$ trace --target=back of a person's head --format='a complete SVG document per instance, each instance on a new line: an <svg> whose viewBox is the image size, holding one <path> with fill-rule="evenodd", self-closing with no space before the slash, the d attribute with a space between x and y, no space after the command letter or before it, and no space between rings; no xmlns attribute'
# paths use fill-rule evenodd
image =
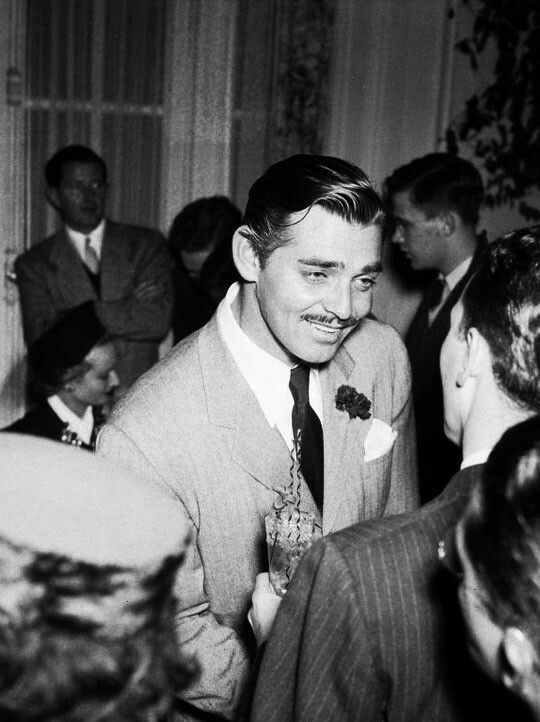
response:
<svg viewBox="0 0 540 722"><path fill-rule="evenodd" d="M203 250L210 246L215 249L227 244L230 246L233 233L240 224L241 220L241 213L231 200L224 196L217 195L208 197L200 198L186 205L175 217L171 225L168 236L168 242L172 254L178 260L180 252L194 252Z"/></svg>
<svg viewBox="0 0 540 722"><path fill-rule="evenodd" d="M514 231L488 245L478 269L467 286L462 299L464 311L462 325L462 334L472 327L476 328L489 345L494 375L500 389L511 400L526 411L540 413L540 225Z"/></svg>
<svg viewBox="0 0 540 722"><path fill-rule="evenodd" d="M288 241L287 230L291 224L291 216L300 212L308 212L313 205L318 205L330 213L340 217L351 223L363 225L382 224L384 217L382 203L379 196L363 171L358 167L341 159L328 156L298 154L273 164L251 187L242 224L246 226L250 241L260 260L264 262L275 249Z"/></svg>
<svg viewBox="0 0 540 722"><path fill-rule="evenodd" d="M535 416L509 429L494 448L485 467L482 479L475 490L463 522L464 547L482 588L482 596L494 621L502 627L516 627L526 634L540 656L540 417Z"/></svg>
<svg viewBox="0 0 540 722"><path fill-rule="evenodd" d="M0 448L0 463L4 471L0 484L0 681L0 719L8 721L75 722L138 722L168 719L176 692L194 675L195 664L182 658L175 632L175 600L173 591L187 540L187 526L179 509L163 491L93 455L48 440L3 433Z"/></svg>
<svg viewBox="0 0 540 722"><path fill-rule="evenodd" d="M484 195L483 183L479 172L472 163L462 158L447 153L439 152L419 157L404 165L399 167L384 181L384 197L389 204L396 193L408 192L414 205L423 210L429 218L447 211L455 211L465 223L474 227L478 223L480 210Z"/></svg>
<svg viewBox="0 0 540 722"><path fill-rule="evenodd" d="M84 164L94 163L99 165L102 171L103 176L103 180L107 181L107 169L104 160L91 149L85 146L79 145L68 145L57 151L48 161L45 166L44 172L46 184L53 188L58 188L61 182L63 170L66 165L71 163Z"/></svg>

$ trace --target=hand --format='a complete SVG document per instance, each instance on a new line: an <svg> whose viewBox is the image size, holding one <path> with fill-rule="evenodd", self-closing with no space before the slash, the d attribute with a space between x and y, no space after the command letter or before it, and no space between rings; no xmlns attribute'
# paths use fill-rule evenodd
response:
<svg viewBox="0 0 540 722"><path fill-rule="evenodd" d="M134 296L140 301L149 301L154 299L165 293L164 285L147 279L134 288Z"/></svg>
<svg viewBox="0 0 540 722"><path fill-rule="evenodd" d="M261 573L257 575L255 587L252 597L252 605L248 613L248 620L254 632L258 645L262 644L268 637L279 606L282 598L275 593L270 583L268 573Z"/></svg>

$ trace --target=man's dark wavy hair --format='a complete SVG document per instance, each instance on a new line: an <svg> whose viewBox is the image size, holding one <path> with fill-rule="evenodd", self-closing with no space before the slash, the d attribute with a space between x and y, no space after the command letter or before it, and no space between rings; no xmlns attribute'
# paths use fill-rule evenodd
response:
<svg viewBox="0 0 540 722"><path fill-rule="evenodd" d="M146 570L88 564L50 553L40 553L0 538L0 719L9 722L140 722L168 720L175 693L194 677L196 666L192 661L184 659L179 652L174 627L175 600L172 591L181 555L169 557Z"/></svg>
<svg viewBox="0 0 540 722"><path fill-rule="evenodd" d="M502 627L514 626L525 632L539 654L540 651L540 418L536 416L511 428L503 435L490 456L463 520L464 546L480 584L484 604L493 621Z"/></svg>
<svg viewBox="0 0 540 722"><path fill-rule="evenodd" d="M317 205L351 223L365 225L383 225L384 215L381 199L364 173L360 168L338 158L318 155L298 154L273 164L251 187L242 223L248 227L247 235L261 263L264 264L272 252L289 241L287 231L299 220L291 221L291 215L303 211L307 213L312 206Z"/></svg>
<svg viewBox="0 0 540 722"><path fill-rule="evenodd" d="M398 168L385 180L384 187L385 202L389 204L396 193L408 191L413 204L423 210L427 217L432 217L449 210L456 212L465 223L476 226L484 195L483 181L478 171L473 164L462 158L446 153L430 153L430 154L417 158Z"/></svg>
<svg viewBox="0 0 540 722"><path fill-rule="evenodd" d="M491 353L495 378L506 395L522 408L540 413L540 225L516 230L489 244L484 251L484 258L462 296L464 311L461 332L466 333L469 328L475 327L487 342Z"/></svg>
<svg viewBox="0 0 540 722"><path fill-rule="evenodd" d="M44 172L46 184L51 187L58 188L62 179L63 168L70 163L88 164L95 163L100 166L103 176L103 180L107 182L107 167L104 160L91 149L85 146L79 145L70 145L62 148L55 153L48 161L45 166Z"/></svg>

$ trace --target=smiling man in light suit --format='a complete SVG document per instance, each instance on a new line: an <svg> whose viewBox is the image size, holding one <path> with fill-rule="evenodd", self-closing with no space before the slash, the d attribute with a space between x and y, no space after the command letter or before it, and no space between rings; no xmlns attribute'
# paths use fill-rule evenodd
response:
<svg viewBox="0 0 540 722"><path fill-rule="evenodd" d="M194 530L191 569L183 568L179 599L179 630L187 652L197 656L202 671L199 680L180 695L180 719L199 719L202 711L233 720L246 679L255 642L246 618L257 574L267 569L264 518L289 482L294 418L301 418L301 508L314 514L324 535L358 521L410 509L417 504L414 427L411 408L409 366L404 348L395 330L367 317L371 308L373 289L380 271L382 204L362 170L344 161L332 157L297 155L272 165L252 187L242 225L234 233L233 252L243 283L233 285L210 323L177 345L169 357L142 378L119 404L100 438L99 452L147 474L152 481L169 489L174 502L182 504Z"/></svg>

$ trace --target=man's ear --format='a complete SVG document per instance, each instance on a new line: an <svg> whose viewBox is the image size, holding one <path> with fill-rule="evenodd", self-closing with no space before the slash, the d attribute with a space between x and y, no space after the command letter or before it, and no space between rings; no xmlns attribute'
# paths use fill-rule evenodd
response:
<svg viewBox="0 0 540 722"><path fill-rule="evenodd" d="M474 326L466 331L466 349L463 355L461 368L457 376L457 385L461 387L464 386L468 378L478 376L486 360L489 361L489 349L487 343L483 337Z"/></svg>
<svg viewBox="0 0 540 722"><path fill-rule="evenodd" d="M253 282L258 280L258 276L260 269L260 261L252 245L250 238L250 229L246 226L242 224L235 232L233 236L232 243L233 256L235 264L240 274L244 280Z"/></svg>
<svg viewBox="0 0 540 722"><path fill-rule="evenodd" d="M446 236L451 236L455 232L456 224L456 219L453 212L449 211L445 211L439 215L440 227L442 234Z"/></svg>
<svg viewBox="0 0 540 722"><path fill-rule="evenodd" d="M501 680L506 687L515 691L519 691L534 678L536 653L533 646L527 636L519 629L515 627L509 627L504 630L499 652L500 672Z"/></svg>
<svg viewBox="0 0 540 722"><path fill-rule="evenodd" d="M55 210L60 211L60 205L61 207L58 191L58 189L52 186L47 186L45 190L45 196L47 200L55 209Z"/></svg>

